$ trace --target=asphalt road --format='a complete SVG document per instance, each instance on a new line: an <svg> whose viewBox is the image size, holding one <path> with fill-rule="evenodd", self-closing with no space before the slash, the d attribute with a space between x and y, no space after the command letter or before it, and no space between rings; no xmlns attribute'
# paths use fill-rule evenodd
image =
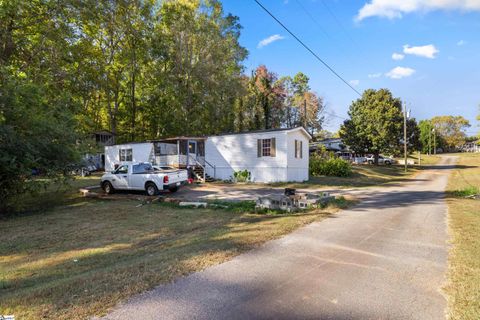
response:
<svg viewBox="0 0 480 320"><path fill-rule="evenodd" d="M362 203L329 219L306 226L280 239L269 242L257 249L241 255L230 261L180 279L174 283L160 286L150 292L137 296L116 308L106 319L346 319L445 319L446 301L440 290L446 280L448 239L446 219L447 209L443 198L448 174L455 159L446 157L436 169L427 171L411 181L398 186L364 191Z"/></svg>

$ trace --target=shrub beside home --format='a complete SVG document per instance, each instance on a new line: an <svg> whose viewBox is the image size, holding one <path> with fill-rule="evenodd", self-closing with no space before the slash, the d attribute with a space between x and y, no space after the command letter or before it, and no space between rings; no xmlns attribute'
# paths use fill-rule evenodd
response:
<svg viewBox="0 0 480 320"><path fill-rule="evenodd" d="M350 162L338 157L335 157L332 153L331 155L319 154L317 153L310 156L309 170L311 176L322 176L320 175L328 176L349 177L352 173L352 166Z"/></svg>

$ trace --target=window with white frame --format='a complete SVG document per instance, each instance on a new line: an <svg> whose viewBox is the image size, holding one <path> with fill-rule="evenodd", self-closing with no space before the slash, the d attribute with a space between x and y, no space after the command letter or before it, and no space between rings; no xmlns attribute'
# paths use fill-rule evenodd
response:
<svg viewBox="0 0 480 320"><path fill-rule="evenodd" d="M133 151L130 147L130 149L120 149L119 152L119 159L121 162L126 161L133 161Z"/></svg>

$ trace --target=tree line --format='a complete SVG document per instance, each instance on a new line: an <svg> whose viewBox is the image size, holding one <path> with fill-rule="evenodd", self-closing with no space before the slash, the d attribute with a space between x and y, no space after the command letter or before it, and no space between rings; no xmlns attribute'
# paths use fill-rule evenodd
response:
<svg viewBox="0 0 480 320"><path fill-rule="evenodd" d="M364 92L360 98L352 102L348 112L349 118L342 124L339 134L345 144L349 146L351 150L358 154L373 153L377 162L380 153L401 154L404 142L404 121L406 121L406 139L409 152L420 151L433 154L435 149L443 152L457 151L467 140L465 129L470 126L469 121L461 116L437 116L427 120L421 120L418 124L415 118L405 118L405 109L400 98L394 97L388 89L375 90L370 88Z"/></svg>
<svg viewBox="0 0 480 320"><path fill-rule="evenodd" d="M0 2L0 202L4 204L9 196L35 189L29 178L33 170L52 177L60 175L86 150L89 134L105 129L113 133L117 143L180 135L197 135L303 125L312 133L322 128L324 101L310 89L308 76L301 74L280 77L265 66L260 66L247 76L243 63L249 53L239 42L241 27L238 17L225 13L219 0L84 0L10 0Z"/></svg>

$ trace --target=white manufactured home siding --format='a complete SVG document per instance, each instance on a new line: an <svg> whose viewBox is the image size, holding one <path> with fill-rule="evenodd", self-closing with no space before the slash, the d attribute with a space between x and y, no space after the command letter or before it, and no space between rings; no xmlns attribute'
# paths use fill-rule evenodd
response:
<svg viewBox="0 0 480 320"><path fill-rule="evenodd" d="M125 144L110 146L105 146L105 171L111 171L115 169L115 164L119 164L144 162L148 162L153 147L153 143L133 143L131 144ZM119 155L119 149L132 149L132 162L128 161L120 162Z"/></svg>
<svg viewBox="0 0 480 320"><path fill-rule="evenodd" d="M273 132L251 133L216 136L208 137L205 146L205 157L208 162L216 167L215 172L215 178L226 180L232 178L234 171L243 170L247 170L251 172L251 177L253 182L264 182L287 181L287 172L286 131ZM257 157L257 139L269 139L275 137L276 151L276 157ZM207 173L213 177L214 175L214 169L207 165Z"/></svg>
<svg viewBox="0 0 480 320"><path fill-rule="evenodd" d="M287 156L288 162L287 177L287 181L305 181L309 179L308 167L309 165L309 139L303 131L299 130L287 132ZM302 141L302 158L295 158L295 140Z"/></svg>

